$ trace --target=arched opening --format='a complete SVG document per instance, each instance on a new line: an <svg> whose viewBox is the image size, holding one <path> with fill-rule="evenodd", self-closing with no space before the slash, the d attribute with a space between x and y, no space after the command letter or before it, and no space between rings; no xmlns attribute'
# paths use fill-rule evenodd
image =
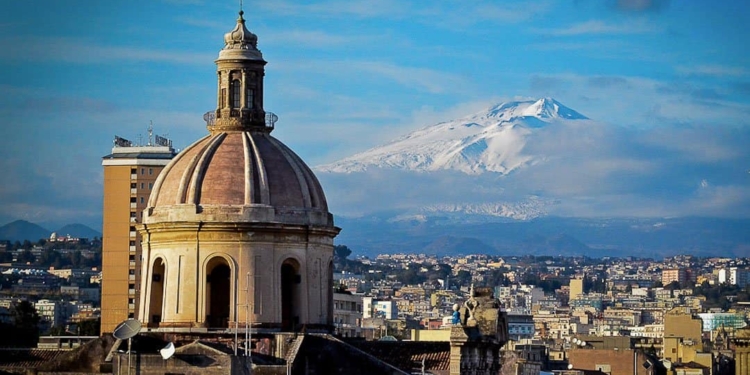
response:
<svg viewBox="0 0 750 375"><path fill-rule="evenodd" d="M281 267L281 284L282 330L287 331L295 330L299 322L299 304L301 276L299 274L299 263L292 259L286 259Z"/></svg>
<svg viewBox="0 0 750 375"><path fill-rule="evenodd" d="M231 108L235 108L237 109L241 108L241 87L239 79L233 79L230 84L231 94L231 101L232 103Z"/></svg>
<svg viewBox="0 0 750 375"><path fill-rule="evenodd" d="M206 325L210 328L227 328L230 314L231 276L231 270L226 260L217 256L209 262L206 270L207 274L206 281Z"/></svg>
<svg viewBox="0 0 750 375"><path fill-rule="evenodd" d="M154 262L152 266L149 304L147 320L147 325L158 327L158 324L161 322L164 297L165 275L165 265L162 258L157 258Z"/></svg>

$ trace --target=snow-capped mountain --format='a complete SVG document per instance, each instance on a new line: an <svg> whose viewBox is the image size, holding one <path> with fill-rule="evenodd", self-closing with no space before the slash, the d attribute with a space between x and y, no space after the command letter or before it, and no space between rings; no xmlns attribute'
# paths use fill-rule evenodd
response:
<svg viewBox="0 0 750 375"><path fill-rule="evenodd" d="M424 221L429 217L436 215L446 216L457 221L469 222L476 221L476 218L467 220L465 216L479 216L487 218L505 218L517 220L528 220L545 216L547 207L556 203L555 202L535 197L530 197L523 201L514 203L506 202L480 203L440 203L423 206L390 219L389 222L408 221Z"/></svg>
<svg viewBox="0 0 750 375"><path fill-rule="evenodd" d="M456 120L430 125L382 146L374 148L330 164L317 167L317 171L339 173L363 172L369 168L381 168L420 171L454 170L469 174L480 174L486 172L506 174L522 166L535 163L536 156L524 153L527 138L535 129L562 121L586 120L586 117L551 98L543 98L536 100L530 100L501 103L483 111Z"/></svg>

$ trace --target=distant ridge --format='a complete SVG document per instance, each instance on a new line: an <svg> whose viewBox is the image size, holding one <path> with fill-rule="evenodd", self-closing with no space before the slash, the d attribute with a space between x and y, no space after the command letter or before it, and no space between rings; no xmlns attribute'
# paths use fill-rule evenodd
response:
<svg viewBox="0 0 750 375"><path fill-rule="evenodd" d="M36 242L40 239L45 239L49 238L51 231L33 223L23 220L17 220L0 227L0 240L13 241L11 242L28 240L32 242Z"/></svg>
<svg viewBox="0 0 750 375"><path fill-rule="evenodd" d="M10 223L0 226L0 241L22 242L25 240L32 242L36 242L41 239L47 239L51 236L52 231L33 223L23 220L17 220ZM79 223L66 225L55 231L58 236L69 236L75 238L86 238L90 239L103 237L101 233L85 225Z"/></svg>
<svg viewBox="0 0 750 375"><path fill-rule="evenodd" d="M103 234L83 224L76 223L66 225L54 232L59 236L66 236L68 235L75 238L88 238L86 239L101 238Z"/></svg>

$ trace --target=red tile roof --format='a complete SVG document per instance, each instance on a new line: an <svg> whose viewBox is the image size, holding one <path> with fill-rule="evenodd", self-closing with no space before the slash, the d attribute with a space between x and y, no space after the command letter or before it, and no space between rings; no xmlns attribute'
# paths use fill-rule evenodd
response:
<svg viewBox="0 0 750 375"><path fill-rule="evenodd" d="M435 373L448 372L450 364L450 343L446 342L418 342L402 341L398 342L376 341L349 341L347 343L371 355L400 369L408 372L421 369L423 358L425 363L425 370Z"/></svg>
<svg viewBox="0 0 750 375"><path fill-rule="evenodd" d="M43 363L53 360L71 351L67 350L56 350L34 349L0 349L0 368L26 368L31 369L39 367Z"/></svg>

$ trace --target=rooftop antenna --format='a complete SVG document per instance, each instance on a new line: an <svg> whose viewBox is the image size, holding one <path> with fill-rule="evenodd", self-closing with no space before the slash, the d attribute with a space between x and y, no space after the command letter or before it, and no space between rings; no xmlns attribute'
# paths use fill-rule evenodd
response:
<svg viewBox="0 0 750 375"><path fill-rule="evenodd" d="M164 348L160 350L160 353L163 359L166 360L170 358L175 352L175 348L174 343L170 341Z"/></svg>
<svg viewBox="0 0 750 375"><path fill-rule="evenodd" d="M148 146L152 146L153 125L153 123L151 119L150 122L148 129Z"/></svg>
<svg viewBox="0 0 750 375"><path fill-rule="evenodd" d="M131 367L131 353L132 337L136 336L140 332L141 324L139 320L131 319L127 319L119 324L112 333L114 338L120 340L128 339L128 375L130 375Z"/></svg>

